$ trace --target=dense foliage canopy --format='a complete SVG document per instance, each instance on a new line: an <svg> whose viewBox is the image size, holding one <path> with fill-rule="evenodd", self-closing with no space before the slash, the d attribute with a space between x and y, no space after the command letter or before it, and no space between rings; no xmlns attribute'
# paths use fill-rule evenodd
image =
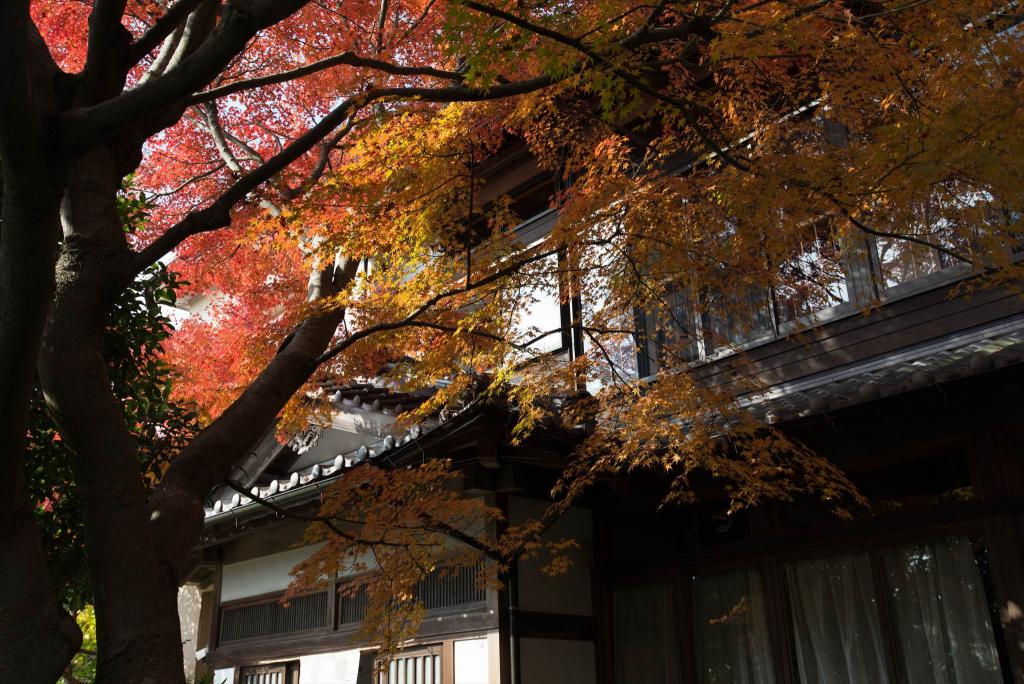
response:
<svg viewBox="0 0 1024 684"><path fill-rule="evenodd" d="M670 501L689 501L697 472L716 478L736 507L806 492L842 512L862 501L839 470L740 407L733 397L763 389L750 382L709 388L693 370L695 360L733 351L758 328L761 292L798 333L815 311L843 301L870 309L888 285L948 266L975 274L964 287L1017 287L1022 198L1022 50L1016 5L995 0L786 0L493 2L473 0L232 0L120 1L21 0L3 5L0 56L9 71L0 88L5 202L0 250L1 476L15 485L0 519L9 542L0 552L0 612L36 616L0 648L0 674L35 682L63 669L77 639L54 599L26 489L25 434L36 375L72 461L71 473L51 475L75 483L95 591L100 681L177 681L181 671L173 599L202 526L202 499L276 420L284 432L307 421L320 384L372 377L389 361L389 380L404 388L446 385L405 421L414 421L480 386L517 409L519 437L543 419L593 427L556 490L562 506L606 474L644 467L667 473ZM382 542L417 540L440 555L468 519L494 516L446 494L444 467L360 474L339 484L310 535L335 542L299 575L305 583ZM147 427L139 412L170 409L166 369L150 356L166 332L135 278L173 254L172 276L152 270L158 302L184 278L193 314L165 345L184 378L175 401L199 402L206 426L184 443ZM559 219L549 235L526 245L516 235L516 203L489 189L498 178L486 162L519 147L552 177ZM502 563L537 548L542 519L499 539L462 539L463 544ZM139 230L123 231L117 194L130 173L153 209ZM582 293L584 306L555 330L531 326L529 312L544 297L570 301ZM108 347L107 324L138 306L157 331ZM869 245L882 259L878 282L856 294L838 285L843 270L866 259ZM408 588L430 563L407 550L394 553L385 580ZM659 343L653 377L640 379L629 361L649 338ZM542 341L571 327L580 341L573 355L544 353ZM422 495L413 526L391 504ZM39 656L14 662L3 649L23 649L28 638ZM637 312L651 322L644 340L635 334ZM698 337L687 316L695 310L705 318ZM551 398L566 399L571 407L553 416ZM141 464L166 462L150 480ZM379 491L368 503L351 492Z"/></svg>

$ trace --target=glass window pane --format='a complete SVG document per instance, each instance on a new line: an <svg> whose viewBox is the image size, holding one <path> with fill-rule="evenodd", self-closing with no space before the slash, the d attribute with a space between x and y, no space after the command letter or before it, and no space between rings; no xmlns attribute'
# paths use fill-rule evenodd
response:
<svg viewBox="0 0 1024 684"><path fill-rule="evenodd" d="M801 681L807 684L884 684L890 681L887 668L877 602L867 554L850 554L828 558L810 560L788 565L786 569L797 659Z"/></svg>
<svg viewBox="0 0 1024 684"><path fill-rule="evenodd" d="M883 553L886 583L901 652L905 680L910 684L995 684L1002 681L984 585L971 541L961 537L939 541L913 543Z"/></svg>
<svg viewBox="0 0 1024 684"><path fill-rule="evenodd" d="M717 292L707 296L705 300L702 326L707 349L716 351L745 343L772 334L773 326L767 293L761 289L753 287L738 293L730 293L727 297Z"/></svg>
<svg viewBox="0 0 1024 684"><path fill-rule="evenodd" d="M514 332L519 343L532 340L531 348L542 353L558 350L564 346L563 322L560 281L560 263L556 254L524 267L524 272L532 274L532 279L519 291L519 301L526 302L521 311L514 327Z"/></svg>
<svg viewBox="0 0 1024 684"><path fill-rule="evenodd" d="M766 606L759 572L751 570L693 578L693 593L698 681L710 684L771 684L775 681L770 641L768 635Z"/></svg>
<svg viewBox="0 0 1024 684"><path fill-rule="evenodd" d="M806 226L787 255L789 258L780 265L780 281L775 289L780 319L786 322L849 301L849 296L842 253L838 239L829 226L815 224Z"/></svg>
<svg viewBox="0 0 1024 684"><path fill-rule="evenodd" d="M657 312L655 325L657 326L656 336L659 346L659 362L665 365L672 366L695 360L699 357L698 332L696 316L697 305L687 291L673 290L666 295L665 300Z"/></svg>
<svg viewBox="0 0 1024 684"><path fill-rule="evenodd" d="M666 581L650 581L646 583L616 587L614 593L614 638L616 679L617 684L676 684L679 680L679 654L675 603L671 584Z"/></svg>
<svg viewBox="0 0 1024 684"><path fill-rule="evenodd" d="M930 247L905 240L882 238L877 238L877 247L883 287L888 288L908 282L943 269L945 265L940 259L940 253Z"/></svg>

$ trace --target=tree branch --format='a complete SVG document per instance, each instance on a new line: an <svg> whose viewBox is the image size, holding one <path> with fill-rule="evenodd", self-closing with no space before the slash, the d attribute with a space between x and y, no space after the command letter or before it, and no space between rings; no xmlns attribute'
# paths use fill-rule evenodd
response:
<svg viewBox="0 0 1024 684"><path fill-rule="evenodd" d="M4 70L0 83L0 147L7 170L23 163L38 165L40 150L35 147L41 132L39 109L48 104L44 99L52 96L52 83L59 70L30 16L28 0L10 0L0 3L0 62Z"/></svg>
<svg viewBox="0 0 1024 684"><path fill-rule="evenodd" d="M457 86L435 88L413 87L378 88L349 98L340 104L313 127L264 164L242 176L210 206L191 213L184 219L171 227L136 255L124 276L130 279L189 237L230 225L230 210L249 193L281 171L323 139L352 113L374 100L395 99L412 99L429 102L481 101L519 95L545 87L555 82L551 77L542 76L515 83L497 85L490 88L472 88Z"/></svg>
<svg viewBox="0 0 1024 684"><path fill-rule="evenodd" d="M349 51L342 53L285 72L238 81L197 93L189 97L188 104L194 104L206 102L242 91L289 81L341 65L364 67L390 74L406 76L425 76L448 80L462 81L463 75L454 72L428 67L402 66L380 60L359 56Z"/></svg>
<svg viewBox="0 0 1024 684"><path fill-rule="evenodd" d="M475 282L468 288L464 286L444 291L430 298L405 317L396 321L374 325L354 333L326 351L316 359L317 366L330 360L357 342L378 333L414 326L426 327L424 323L417 320L431 308L443 300L496 281L517 271L525 265L556 255L562 248L557 247L550 250L541 252L508 265Z"/></svg>
<svg viewBox="0 0 1024 684"><path fill-rule="evenodd" d="M129 66L122 63L122 56L131 40L131 35L121 22L128 0L95 0L88 21L87 55L84 69L85 79L93 83L100 81L106 84L116 83L119 90Z"/></svg>
<svg viewBox="0 0 1024 684"><path fill-rule="evenodd" d="M502 10L473 0L463 0L466 7L508 22L527 31L565 45L583 54L596 63L602 64L629 85L635 89L673 107L680 112L686 122L695 132L703 145L710 151L731 165L745 172L749 167L729 154L725 147L712 139L698 120L698 116L688 104L677 98L665 94L616 64L606 57L581 41Z"/></svg>
<svg viewBox="0 0 1024 684"><path fill-rule="evenodd" d="M315 360L331 339L344 316L344 309L332 309L309 318L298 326L288 341L240 396L218 418L205 428L178 454L153 492L150 504L150 523L155 545L165 563L175 568L183 567L202 525L202 497L227 476L229 469L253 447L294 393L306 382L317 367ZM315 291L318 299L329 297L348 287L356 276L359 259L345 259L337 269L333 266L322 271Z"/></svg>
<svg viewBox="0 0 1024 684"><path fill-rule="evenodd" d="M138 119L150 116L184 99L215 78L231 60L245 49L250 39L260 31L286 18L307 4L309 0L252 0L248 2L235 1L227 4L216 28L196 50L167 72L117 96L96 105L71 109L61 119L66 138L73 144L82 144L108 134Z"/></svg>
<svg viewBox="0 0 1024 684"><path fill-rule="evenodd" d="M170 35L181 28L190 13L198 7L204 0L178 0L145 32L130 46L128 53L129 62L134 65L159 46Z"/></svg>

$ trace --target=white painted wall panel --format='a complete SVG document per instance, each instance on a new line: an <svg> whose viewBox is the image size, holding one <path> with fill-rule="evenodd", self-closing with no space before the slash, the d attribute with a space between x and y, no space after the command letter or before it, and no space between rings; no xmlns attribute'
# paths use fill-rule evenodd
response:
<svg viewBox="0 0 1024 684"><path fill-rule="evenodd" d="M235 684L235 672L234 668L227 668L225 669L219 669L214 671L213 678L213 684Z"/></svg>
<svg viewBox="0 0 1024 684"><path fill-rule="evenodd" d="M293 549L250 560L224 565L222 571L221 602L229 601L284 590L291 581L290 572L294 566L314 552L320 545L315 545Z"/></svg>
<svg viewBox="0 0 1024 684"><path fill-rule="evenodd" d="M454 642L454 684L490 684L490 660L487 638L476 638L478 639L459 640Z"/></svg>
<svg viewBox="0 0 1024 684"><path fill-rule="evenodd" d="M300 657L300 674L299 684L356 684L357 680L360 658L360 653L358 649Z"/></svg>

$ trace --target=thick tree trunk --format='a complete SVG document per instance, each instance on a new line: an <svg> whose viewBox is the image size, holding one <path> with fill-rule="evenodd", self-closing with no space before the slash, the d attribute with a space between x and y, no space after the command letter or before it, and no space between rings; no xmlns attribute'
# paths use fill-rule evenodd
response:
<svg viewBox="0 0 1024 684"><path fill-rule="evenodd" d="M232 465L251 450L288 400L308 379L315 369L315 359L326 348L344 315L339 309L308 319L300 325L275 357L239 398L215 421L198 435L176 458L155 492L150 504L153 533L165 562L179 569L184 565L201 532L203 518L202 497L227 476ZM358 260L347 261L338 269L327 269L319 274L314 285L313 298L330 295L347 286L355 276Z"/></svg>
<svg viewBox="0 0 1024 684"><path fill-rule="evenodd" d="M51 411L74 454L72 464L88 549L98 634L97 683L179 684L184 682L181 642L176 601L178 578L172 570L160 563L150 535L146 493L134 438L125 422L118 398L113 393L103 353L105 323L109 305L119 288L117 265L130 258L115 206L115 195L121 179L117 165L100 150L80 159L67 189L62 215L66 236L57 264L57 284L39 363L39 374Z"/></svg>
<svg viewBox="0 0 1024 684"><path fill-rule="evenodd" d="M35 362L54 285L54 261L59 233L59 192L36 182L17 182L13 168L7 168L5 173L2 227L0 231L0 480L6 489L0 500L0 681L29 684L54 682L80 645L81 636L72 618L58 604L48 573L44 551L34 517L34 504L28 496L23 470L30 398L33 384Z"/></svg>

